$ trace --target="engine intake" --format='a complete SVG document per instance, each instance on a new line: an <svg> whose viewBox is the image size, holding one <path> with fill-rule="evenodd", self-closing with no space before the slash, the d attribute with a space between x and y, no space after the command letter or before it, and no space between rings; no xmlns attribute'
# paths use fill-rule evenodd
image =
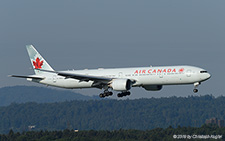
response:
<svg viewBox="0 0 225 141"><path fill-rule="evenodd" d="M114 79L110 85L111 88L116 91L127 91L131 89L132 85L132 84L131 80L127 79Z"/></svg>

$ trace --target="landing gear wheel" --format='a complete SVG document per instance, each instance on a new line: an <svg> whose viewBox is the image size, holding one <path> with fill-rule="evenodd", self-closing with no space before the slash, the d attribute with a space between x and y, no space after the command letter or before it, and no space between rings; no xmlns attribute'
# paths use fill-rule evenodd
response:
<svg viewBox="0 0 225 141"><path fill-rule="evenodd" d="M106 96L102 93L100 94L99 95L100 98L104 98Z"/></svg>
<svg viewBox="0 0 225 141"><path fill-rule="evenodd" d="M109 92L103 94L107 97L109 96Z"/></svg>
<svg viewBox="0 0 225 141"><path fill-rule="evenodd" d="M125 94L129 96L129 95L132 93L128 92Z"/></svg>
<svg viewBox="0 0 225 141"><path fill-rule="evenodd" d="M112 96L114 94L111 92L109 92L109 96Z"/></svg>
<svg viewBox="0 0 225 141"><path fill-rule="evenodd" d="M116 95L119 97L123 97L124 96L120 93Z"/></svg>
<svg viewBox="0 0 225 141"><path fill-rule="evenodd" d="M194 89L193 92L196 93L198 92L198 89Z"/></svg>
<svg viewBox="0 0 225 141"><path fill-rule="evenodd" d="M99 97L102 98L106 97L114 95L113 94L113 93L108 91L104 91L106 92L99 94Z"/></svg>
<svg viewBox="0 0 225 141"><path fill-rule="evenodd" d="M105 95L108 96L112 96L114 94L111 92L105 92Z"/></svg>
<svg viewBox="0 0 225 141"><path fill-rule="evenodd" d="M127 92L118 93L117 96L120 97L127 96L131 94L129 91L125 91Z"/></svg>

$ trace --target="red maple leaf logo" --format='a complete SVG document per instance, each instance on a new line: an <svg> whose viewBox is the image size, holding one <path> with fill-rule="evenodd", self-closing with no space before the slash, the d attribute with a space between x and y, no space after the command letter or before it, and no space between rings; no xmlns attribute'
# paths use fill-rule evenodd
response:
<svg viewBox="0 0 225 141"><path fill-rule="evenodd" d="M37 62L33 61L33 66L34 64L35 69L41 69L44 61L42 60L41 62L40 60L37 56L36 61Z"/></svg>
<svg viewBox="0 0 225 141"><path fill-rule="evenodd" d="M182 68L178 70L180 71L178 72L182 73L184 70L184 68Z"/></svg>

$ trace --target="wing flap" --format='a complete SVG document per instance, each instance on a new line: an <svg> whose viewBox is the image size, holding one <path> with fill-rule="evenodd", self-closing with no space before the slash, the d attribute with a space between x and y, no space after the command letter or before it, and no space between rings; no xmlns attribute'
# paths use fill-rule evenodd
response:
<svg viewBox="0 0 225 141"><path fill-rule="evenodd" d="M81 81L91 81L89 80L96 81L110 81L113 79L111 78L110 78L99 76L86 75L78 74L71 73L61 72L56 72L58 75L63 76L67 78L71 78L80 80Z"/></svg>

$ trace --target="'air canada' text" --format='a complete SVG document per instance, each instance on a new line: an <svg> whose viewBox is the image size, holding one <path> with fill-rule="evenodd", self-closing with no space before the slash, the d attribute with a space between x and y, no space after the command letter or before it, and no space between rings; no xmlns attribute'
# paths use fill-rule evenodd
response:
<svg viewBox="0 0 225 141"><path fill-rule="evenodd" d="M144 70L146 69L140 70L135 70L134 74L144 74L159 73L178 73L176 72L182 73L184 70L184 68L178 69L173 68L175 69L173 69L170 68L166 69L154 69Z"/></svg>

